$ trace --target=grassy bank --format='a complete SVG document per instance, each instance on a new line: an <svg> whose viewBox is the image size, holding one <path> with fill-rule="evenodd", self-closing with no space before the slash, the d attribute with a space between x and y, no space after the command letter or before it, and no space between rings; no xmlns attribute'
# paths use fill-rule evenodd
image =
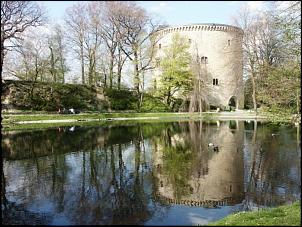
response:
<svg viewBox="0 0 302 227"><path fill-rule="evenodd" d="M259 225L270 226L301 226L301 205L300 200L291 205L286 205L275 208L268 209L264 209L259 211L247 212L241 212L227 216L227 217L216 222L210 223L209 226L255 226Z"/></svg>
<svg viewBox="0 0 302 227"><path fill-rule="evenodd" d="M81 114L74 114L76 115L70 114L66 115L54 114L3 114L3 119L2 124L12 123L16 123L22 121L30 121L53 120L68 120L66 119L75 120L82 120L84 121L89 119L93 119L100 120L98 119L131 118L144 118L149 117L168 118L175 117L179 118L198 117L200 116L199 113L85 113ZM203 114L204 117L211 116L215 114Z"/></svg>
<svg viewBox="0 0 302 227"><path fill-rule="evenodd" d="M244 111L240 112L204 112L200 115L198 112L192 113L180 113L170 112L148 113L126 112L113 112L109 113L93 112L87 112L79 114L58 114L54 112L32 112L2 113L2 130L14 130L43 128L63 126L84 125L101 125L109 123L112 124L118 121L120 125L127 121L138 122L136 121L145 122L171 121L190 120L197 120L201 119L205 121L216 120L255 120L255 113ZM257 120L266 120L265 116L258 114L257 116Z"/></svg>
<svg viewBox="0 0 302 227"><path fill-rule="evenodd" d="M2 114L3 119L2 122L3 131L10 130L37 129L62 126L87 125L95 125L118 124L123 124L129 122L154 122L184 120L197 119L201 118L199 113L84 113L82 114L70 115L48 114ZM209 120L213 119L216 115L215 113L205 114L201 115L203 120ZM40 123L36 122L30 123L32 121L48 121L51 120L58 121L62 121L66 120L71 122L48 122ZM22 122L27 124L19 124Z"/></svg>

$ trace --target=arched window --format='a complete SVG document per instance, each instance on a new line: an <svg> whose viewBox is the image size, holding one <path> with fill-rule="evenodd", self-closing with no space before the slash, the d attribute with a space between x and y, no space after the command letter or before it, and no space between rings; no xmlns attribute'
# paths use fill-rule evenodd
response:
<svg viewBox="0 0 302 227"><path fill-rule="evenodd" d="M204 56L202 57L201 58L201 63L207 64L208 62L208 58Z"/></svg>
<svg viewBox="0 0 302 227"><path fill-rule="evenodd" d="M213 85L218 85L218 79L216 78L214 79L213 80Z"/></svg>
<svg viewBox="0 0 302 227"><path fill-rule="evenodd" d="M161 49L161 44L159 44L159 49Z"/></svg>
<svg viewBox="0 0 302 227"><path fill-rule="evenodd" d="M228 40L228 46L230 46L231 42L231 40Z"/></svg>

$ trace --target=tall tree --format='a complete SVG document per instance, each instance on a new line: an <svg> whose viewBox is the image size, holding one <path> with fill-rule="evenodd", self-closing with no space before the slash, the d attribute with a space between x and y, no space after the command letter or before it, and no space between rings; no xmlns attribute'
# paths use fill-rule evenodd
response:
<svg viewBox="0 0 302 227"><path fill-rule="evenodd" d="M143 72L152 68L152 59L153 53L155 49L156 40L152 37L157 30L159 26L148 16L146 11L134 2L123 2L125 3L118 8L117 9L118 14L115 22L119 25L118 28L118 35L120 40L122 40L123 45L120 46L121 50L126 54L133 64L134 68L134 88L139 95L140 89L141 84L140 75ZM140 53L144 53L143 49L147 46L148 51L147 52L148 54L144 57L140 56ZM143 62L139 61L143 60Z"/></svg>
<svg viewBox="0 0 302 227"><path fill-rule="evenodd" d="M193 76L190 67L191 60L191 56L188 51L189 45L187 39L183 38L177 33L172 37L172 41L171 45L164 49L164 56L160 64L160 68L162 72L159 83L159 95L165 98L165 103L171 107L173 104L173 97L176 95L184 99L186 95L190 92L193 86Z"/></svg>
<svg viewBox="0 0 302 227"><path fill-rule="evenodd" d="M84 55L85 35L87 32L87 5L83 3L77 3L72 6L66 10L66 13L65 22L67 26L68 32L68 37L71 42L71 46L72 46L80 61L81 67L81 74L82 84L85 84L85 70Z"/></svg>
<svg viewBox="0 0 302 227"><path fill-rule="evenodd" d="M54 29L53 37L52 37L56 47L58 61L57 70L58 73L60 78L60 82L65 83L65 74L68 70L67 64L66 61L66 51L67 53L66 46L66 37L65 39L66 34L63 27L60 25L55 23L53 31Z"/></svg>
<svg viewBox="0 0 302 227"><path fill-rule="evenodd" d="M49 70L54 82L66 83L65 82L65 74L68 70L68 68L66 64L66 46L65 33L61 25L57 24L55 24L52 29L50 34L48 38L48 47L50 51L50 68Z"/></svg>
<svg viewBox="0 0 302 227"><path fill-rule="evenodd" d="M115 56L118 45L118 41L117 30L118 23L116 23L116 14L117 12L116 7L118 6L119 2L111 1L113 2L107 1L106 1L104 5L105 8L104 13L103 19L104 23L102 25L102 30L101 34L107 49L109 53L108 52L109 62L109 87L112 88L113 84L113 72L115 61ZM107 87L107 85L105 82L105 87Z"/></svg>
<svg viewBox="0 0 302 227"><path fill-rule="evenodd" d="M34 27L42 25L45 19L44 15L46 14L44 12L35 1L1 1L1 78L2 76L2 72L3 64L5 53L15 46L14 43L17 39L21 39L21 34L25 31L30 27Z"/></svg>
<svg viewBox="0 0 302 227"><path fill-rule="evenodd" d="M252 91L253 107L254 111L257 111L256 90L256 82L257 66L256 64L258 56L257 49L257 30L258 28L256 22L255 24L256 19L257 19L255 15L252 15L252 13L248 7L244 5L233 19L235 24L236 25L242 28L244 32L243 42L244 64L244 71L248 76L251 80L252 84Z"/></svg>
<svg viewBox="0 0 302 227"><path fill-rule="evenodd" d="M85 38L85 46L87 54L88 64L88 83L91 85L95 85L96 83L97 72L96 71L97 58L99 53L99 48L101 44L101 28L102 18L101 18L103 11L102 13L103 3L101 2L89 2L87 6L87 20L88 18L87 24L88 30L86 31Z"/></svg>
<svg viewBox="0 0 302 227"><path fill-rule="evenodd" d="M259 104L270 108L271 110L284 111L292 110L296 105L299 114L299 102L301 90L300 85L301 59L301 2L273 2L270 7L257 12L252 12L247 7L241 10L236 19L235 24L243 28L244 32L243 44L244 54L244 65L245 73L251 78L253 102L255 111Z"/></svg>

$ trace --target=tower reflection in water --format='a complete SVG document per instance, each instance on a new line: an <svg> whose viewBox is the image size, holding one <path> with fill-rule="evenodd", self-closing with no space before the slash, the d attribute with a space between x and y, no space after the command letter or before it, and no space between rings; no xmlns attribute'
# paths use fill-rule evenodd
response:
<svg viewBox="0 0 302 227"><path fill-rule="evenodd" d="M153 158L152 162L154 167L153 173L157 181L157 189L156 196L163 202L189 205L194 206L216 207L223 205L231 205L240 203L244 198L244 173L243 150L243 122L230 121L220 122L213 123L193 122L179 124L179 133L173 133L168 129L164 136L154 140Z"/></svg>

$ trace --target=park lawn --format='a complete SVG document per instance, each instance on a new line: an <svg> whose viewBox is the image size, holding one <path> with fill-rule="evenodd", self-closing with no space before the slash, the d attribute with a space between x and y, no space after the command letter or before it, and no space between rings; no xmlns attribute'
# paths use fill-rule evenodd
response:
<svg viewBox="0 0 302 227"><path fill-rule="evenodd" d="M275 208L271 208L263 209L259 211L241 212L236 213L228 216L218 221L207 224L210 226L256 226L260 225L269 226L301 226L301 204L299 200L291 205L286 205Z"/></svg>
<svg viewBox="0 0 302 227"><path fill-rule="evenodd" d="M30 121L53 120L65 120L69 119L74 120L82 120L93 119L100 120L98 119L119 118L140 118L138 117L145 118L151 117L166 118L191 118L198 117L201 115L198 113L83 113L81 114L44 114L2 114L2 119L3 117L2 123L7 124L12 123L16 123L22 121ZM203 117L215 116L215 112L210 114L203 114Z"/></svg>
<svg viewBox="0 0 302 227"><path fill-rule="evenodd" d="M101 126L110 125L117 125L140 122L141 123L149 123L178 121L195 120L200 118L199 113L84 113L80 114L69 114L65 115L53 114L6 114L2 115L2 131L23 130L41 129L50 128L64 126L88 126L97 125ZM202 117L203 120L211 121L215 114L214 112L209 114L203 114ZM69 122L37 122L45 120L73 120ZM28 123L25 124L20 124L21 121ZM124 118L122 120L117 118ZM35 122L29 122L31 121L37 121Z"/></svg>

